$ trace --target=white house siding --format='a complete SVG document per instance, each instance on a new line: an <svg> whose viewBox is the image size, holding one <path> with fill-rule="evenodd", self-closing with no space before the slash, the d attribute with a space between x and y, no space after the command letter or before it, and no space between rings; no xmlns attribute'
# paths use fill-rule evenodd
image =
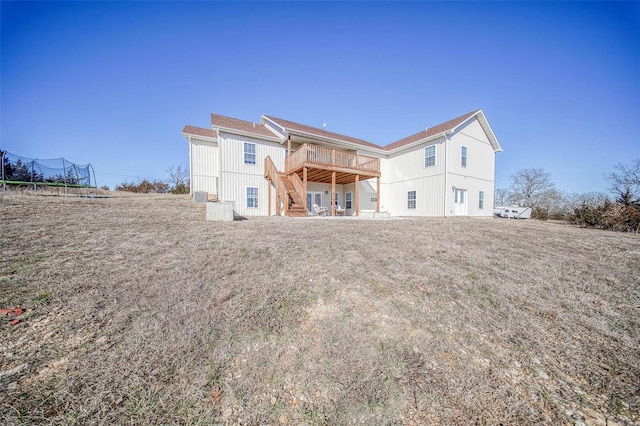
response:
<svg viewBox="0 0 640 426"><path fill-rule="evenodd" d="M454 215L454 187L467 190L467 216L492 216L493 209L494 189L495 152L477 119L475 119L455 132L450 138L448 145L449 152L448 159L448 177L447 188L449 192L446 211L447 215ZM461 165L461 146L467 146L467 165L465 169ZM479 209L479 191L484 191L484 209Z"/></svg>
<svg viewBox="0 0 640 426"><path fill-rule="evenodd" d="M202 140L195 138L190 138L190 179L191 191L204 191L210 194L218 194L219 165L219 149L216 142Z"/></svg>
<svg viewBox="0 0 640 426"><path fill-rule="evenodd" d="M284 165L284 156L285 148L278 143L251 137L221 132L219 136L220 160L220 200L226 200L235 201L235 212L242 216L268 216L268 198L269 182L264 177L264 160L269 155L278 170L282 170ZM244 163L244 142L256 144L256 164L250 165ZM248 208L246 196L247 187L253 187L258 188L258 208ZM271 212L275 215L275 189L272 188L272 201Z"/></svg>
<svg viewBox="0 0 640 426"><path fill-rule="evenodd" d="M381 210L387 211L396 216L442 216L444 209L445 159L445 138L439 138L418 145L382 160L381 169ZM425 147L436 144L436 165L425 168ZM416 209L409 209L407 200L408 192L416 190Z"/></svg>

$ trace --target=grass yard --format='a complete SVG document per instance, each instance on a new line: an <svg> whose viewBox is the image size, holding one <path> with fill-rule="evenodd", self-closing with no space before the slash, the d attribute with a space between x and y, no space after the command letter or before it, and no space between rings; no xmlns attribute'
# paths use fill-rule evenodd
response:
<svg viewBox="0 0 640 426"><path fill-rule="evenodd" d="M433 424L551 424L624 425L640 423L640 236L534 221L428 218L378 221L263 218L227 223L206 222L204 207L180 196L137 196L91 199L0 194L0 308L26 307L16 326L0 317L0 423L7 424Z"/></svg>

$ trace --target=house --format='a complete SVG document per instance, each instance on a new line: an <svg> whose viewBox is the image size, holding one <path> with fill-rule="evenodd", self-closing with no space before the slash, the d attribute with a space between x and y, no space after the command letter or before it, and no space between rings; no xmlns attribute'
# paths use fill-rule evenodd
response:
<svg viewBox="0 0 640 426"><path fill-rule="evenodd" d="M245 216L268 216L272 215L305 216L313 211L312 205L324 206L334 215L338 206L348 215L357 215L363 211L385 211L394 216L493 216L495 153L503 150L482 110L476 110L384 146L380 146L367 141L263 114L259 122L251 122L211 113L211 128L203 128L187 125L181 134L188 139L190 164L191 190L216 194L219 200L234 201L237 214Z"/></svg>

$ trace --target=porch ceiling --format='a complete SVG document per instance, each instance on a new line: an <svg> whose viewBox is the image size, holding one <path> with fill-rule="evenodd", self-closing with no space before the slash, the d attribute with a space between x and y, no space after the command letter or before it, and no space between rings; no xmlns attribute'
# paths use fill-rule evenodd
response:
<svg viewBox="0 0 640 426"><path fill-rule="evenodd" d="M307 181L310 182L326 183L331 184L332 182L332 171L323 169L313 168L307 168ZM354 183L356 179L356 174L352 173L340 172L336 172L336 184L341 185L347 184ZM296 171L301 180L303 180L303 171L301 170ZM372 176L361 175L361 180L368 179Z"/></svg>

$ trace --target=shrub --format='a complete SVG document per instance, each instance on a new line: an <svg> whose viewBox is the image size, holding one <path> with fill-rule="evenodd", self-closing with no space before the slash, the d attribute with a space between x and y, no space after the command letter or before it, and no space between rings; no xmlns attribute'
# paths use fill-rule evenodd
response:
<svg viewBox="0 0 640 426"><path fill-rule="evenodd" d="M548 220L549 218L549 214L547 210L547 209L542 208L538 207L533 207L531 215L532 220L533 219L544 220Z"/></svg>
<svg viewBox="0 0 640 426"><path fill-rule="evenodd" d="M165 193L169 192L169 185L166 183L158 180L150 181L144 178L139 184L124 182L116 186L115 191L124 191L138 193Z"/></svg>
<svg viewBox="0 0 640 426"><path fill-rule="evenodd" d="M634 203L629 204L613 203L607 200L600 205L595 207L584 204L576 208L571 216L570 221L580 226L626 232L640 232L640 203Z"/></svg>

